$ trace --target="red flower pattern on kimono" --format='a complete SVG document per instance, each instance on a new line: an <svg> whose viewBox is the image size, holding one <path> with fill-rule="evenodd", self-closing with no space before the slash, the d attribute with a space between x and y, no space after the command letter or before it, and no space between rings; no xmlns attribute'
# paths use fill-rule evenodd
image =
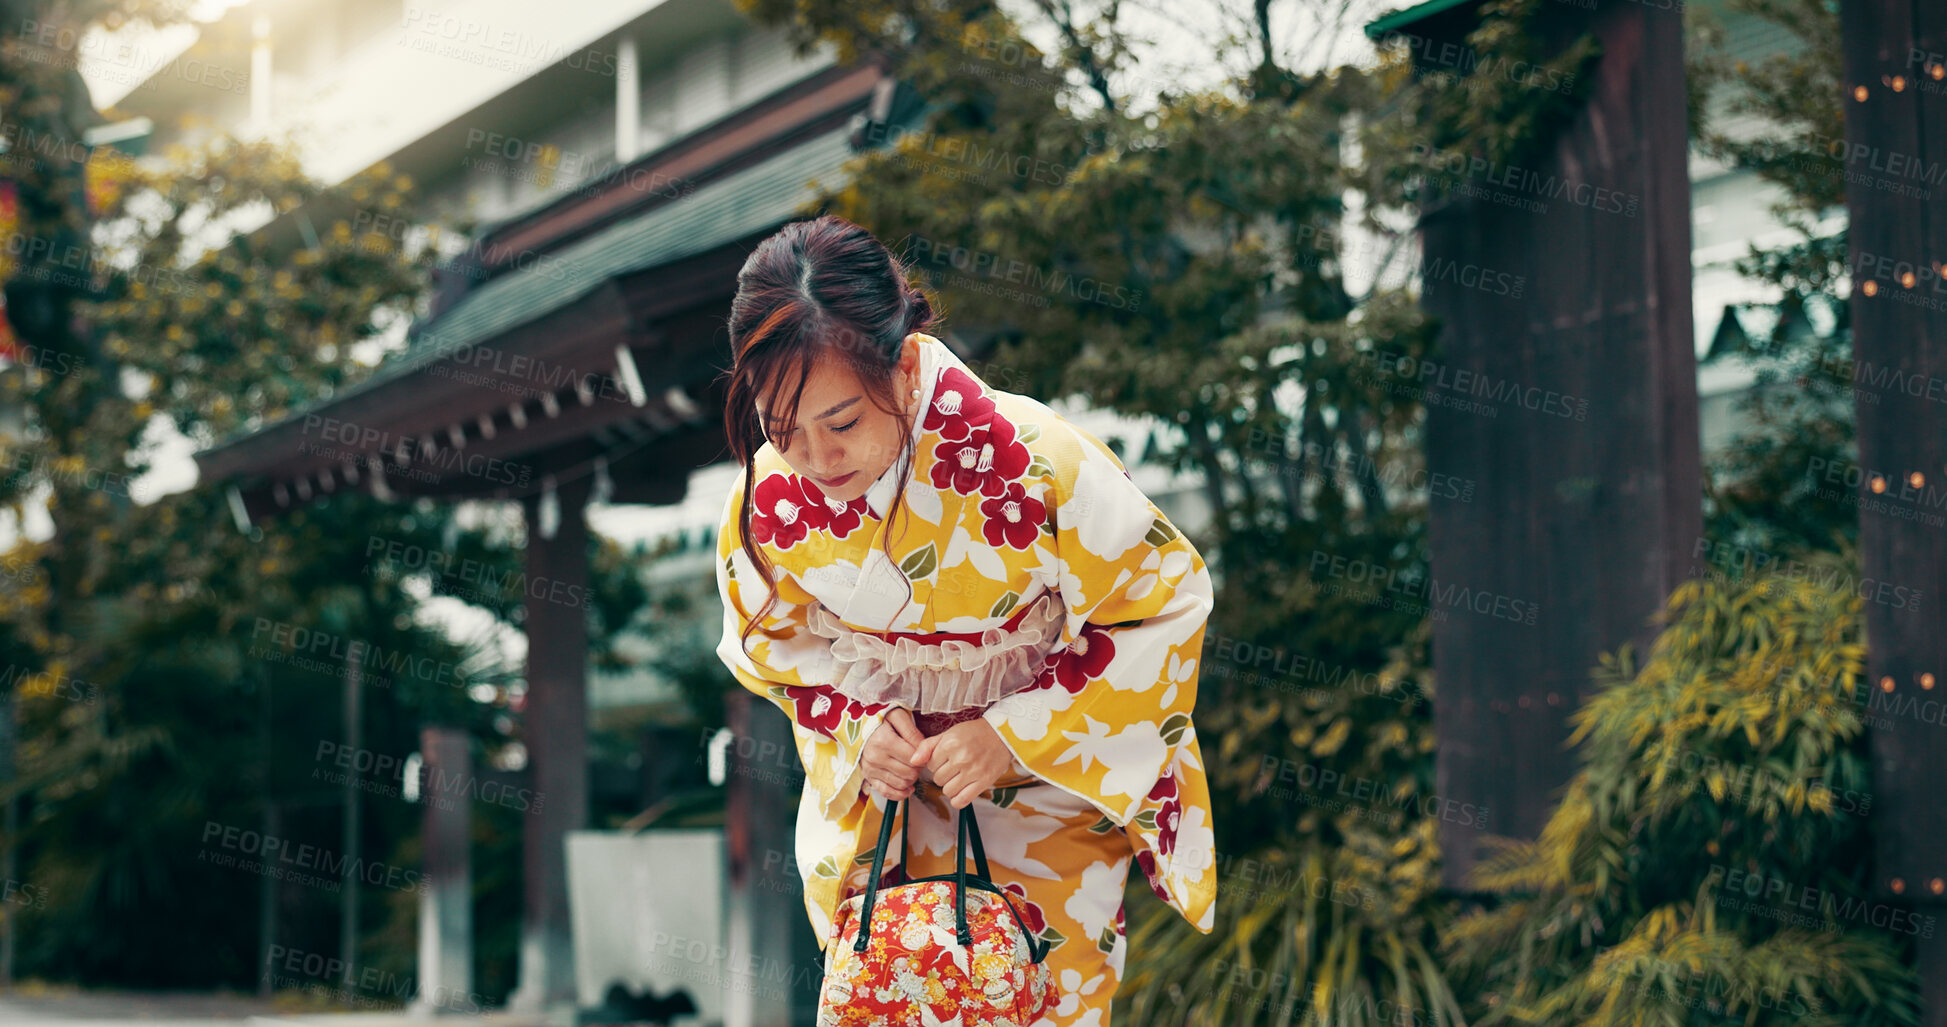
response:
<svg viewBox="0 0 1947 1027"><path fill-rule="evenodd" d="M924 431L935 432L948 441L965 441L975 426L985 423L995 410L995 405L980 384L959 369L949 367L940 375L921 427Z"/></svg>
<svg viewBox="0 0 1947 1027"><path fill-rule="evenodd" d="M976 468L980 448L968 439L956 442L943 442L935 448L936 460L930 471L930 477L935 488L950 488L961 496L979 492L983 473Z"/></svg>
<svg viewBox="0 0 1947 1027"><path fill-rule="evenodd" d="M1054 660L1055 680L1071 694L1079 693L1091 680L1099 679L1115 656L1115 645L1113 639L1105 628L1090 624L1086 626L1074 644L1056 654Z"/></svg>
<svg viewBox="0 0 1947 1027"><path fill-rule="evenodd" d="M990 497L1002 495L1008 485L1023 475L1032 462L1032 455L1024 443L1019 442L1013 422L996 412L988 421L981 455L989 459L990 470L980 484L981 493ZM980 434L976 433L974 440L980 442Z"/></svg>
<svg viewBox="0 0 1947 1027"><path fill-rule="evenodd" d="M1153 850L1144 848L1136 854L1136 863L1143 872L1148 883L1154 893L1165 902L1169 902L1169 896L1158 880L1156 868L1156 857Z"/></svg>
<svg viewBox="0 0 1947 1027"><path fill-rule="evenodd" d="M795 704L794 718L800 725L830 737L844 718L850 705L857 705L828 685L787 686L786 690Z"/></svg>
<svg viewBox="0 0 1947 1027"><path fill-rule="evenodd" d="M760 544L772 544L784 550L805 539L812 530L822 530L830 524L832 512L820 493L814 498L806 494L806 483L794 475L773 473L760 480L754 493L751 517L751 536Z"/></svg>
<svg viewBox="0 0 1947 1027"><path fill-rule="evenodd" d="M870 512L870 507L863 495L848 501L839 501L825 495L820 487L812 480L799 478L800 487L807 500L825 511L826 522L822 527L841 540L858 527Z"/></svg>
<svg viewBox="0 0 1947 1027"><path fill-rule="evenodd" d="M1155 819L1157 830L1157 847L1164 856L1174 853L1178 828L1181 816L1181 807L1175 772L1160 778L1147 795L1148 799L1163 800Z"/></svg>
<svg viewBox="0 0 1947 1027"><path fill-rule="evenodd" d="M821 684L808 686L786 686L785 690L794 704L794 718L800 725L832 738L833 732L845 719L857 719L884 711L890 706L886 703L864 703L843 695L830 686Z"/></svg>
<svg viewBox="0 0 1947 1027"><path fill-rule="evenodd" d="M1032 453L1019 440L1013 422L991 410L985 422L972 422L972 429L965 439L944 441L934 448L935 460L928 475L936 488L949 488L961 495L979 494L990 497L1003 495L1007 485L1022 476L1032 462Z"/></svg>
<svg viewBox="0 0 1947 1027"><path fill-rule="evenodd" d="M1026 495L1024 486L1018 482L1009 482L999 496L983 500L980 504L980 511L986 519L982 526L984 540L991 546L1006 545L1016 549L1027 550L1041 537L1040 526L1046 516L1045 506L1040 500Z"/></svg>

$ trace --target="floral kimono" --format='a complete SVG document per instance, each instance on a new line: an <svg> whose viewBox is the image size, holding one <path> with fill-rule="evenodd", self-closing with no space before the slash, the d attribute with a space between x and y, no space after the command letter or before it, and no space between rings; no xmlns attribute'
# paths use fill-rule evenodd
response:
<svg viewBox="0 0 1947 1027"><path fill-rule="evenodd" d="M1201 554L1138 488L1111 449L1037 400L989 387L939 340L921 334L921 394L906 451L861 498L832 501L766 443L733 485L721 523L717 575L726 614L719 655L741 684L789 714L806 775L795 835L807 912L824 948L843 899L863 891L886 802L863 788L862 746L894 706L910 709L924 735L977 715L991 724L1016 759L1012 771L972 802L996 883L1008 890L1029 930L1046 940L1060 1003L1035 1026L1104 1025L1125 961L1123 891L1132 861L1158 897L1205 934L1212 930L1217 876L1209 792L1192 714L1212 585ZM926 772L906 803L912 867L886 870L883 882L954 871L956 813ZM755 478L750 533L775 568L778 599L743 651L738 639L769 591L740 547L739 504ZM900 509L885 521L903 463L914 466ZM853 1023L881 1022L862 1011Z"/></svg>

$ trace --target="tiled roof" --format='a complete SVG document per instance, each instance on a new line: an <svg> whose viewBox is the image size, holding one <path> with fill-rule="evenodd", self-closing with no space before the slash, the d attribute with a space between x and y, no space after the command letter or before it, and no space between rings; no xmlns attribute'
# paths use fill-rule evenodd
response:
<svg viewBox="0 0 1947 1027"><path fill-rule="evenodd" d="M842 126L697 188L693 193L542 256L527 268L508 272L470 291L437 317L410 329L407 349L386 361L372 375L357 385L296 409L281 420L296 420L366 390L421 369L447 355L564 308L615 277L676 262L794 218L816 194L810 183L815 179L828 188L843 184L842 165L855 155L848 143L850 127ZM263 429L241 431L240 438Z"/></svg>

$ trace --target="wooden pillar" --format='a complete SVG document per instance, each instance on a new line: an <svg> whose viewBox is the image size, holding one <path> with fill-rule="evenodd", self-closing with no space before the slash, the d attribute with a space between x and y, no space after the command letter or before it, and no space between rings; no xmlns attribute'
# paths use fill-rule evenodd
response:
<svg viewBox="0 0 1947 1027"><path fill-rule="evenodd" d="M276 942L279 919L277 905L279 894L278 883L274 877L266 874L259 883L259 961L263 971L259 977L258 995L267 998L274 993L273 983L275 978L273 950ZM264 838L282 838L281 810L278 804L267 800L263 803L261 828Z"/></svg>
<svg viewBox="0 0 1947 1027"><path fill-rule="evenodd" d="M727 724L736 737L727 752L725 847L727 863L726 964L720 976L725 992L725 1027L790 1027L810 1023L816 1012L819 961L803 904L802 879L795 865L795 817L804 779L790 724L778 709L740 687L726 692Z"/></svg>
<svg viewBox="0 0 1947 1027"><path fill-rule="evenodd" d="M419 1014L472 1009L472 886L470 870L470 791L473 781L469 734L462 728L427 726L421 730L421 782L419 790L424 844L424 872L428 885L421 895L418 990L412 1009Z"/></svg>
<svg viewBox="0 0 1947 1027"><path fill-rule="evenodd" d="M587 826L587 715L586 682L588 568L585 505L594 481L587 477L555 486L551 500L547 492L524 499L527 527L525 578L526 688L522 724L531 783L542 803L528 818L524 835L524 902L519 984L508 1004L511 1011L534 1012L575 1005L576 995L566 871L566 833Z"/></svg>
<svg viewBox="0 0 1947 1027"><path fill-rule="evenodd" d="M1655 635L1647 621L1684 577L1701 528L1700 455L1691 299L1691 237L1681 12L1643 4L1541 4L1532 35L1552 54L1589 31L1602 46L1586 101L1533 155L1502 167L1485 160L1435 176L1443 199L1421 216L1423 305L1443 323L1437 353L1425 363L1375 357L1373 374L1425 398L1428 470L1465 483L1472 498L1431 500L1429 574L1412 596L1433 618L1437 729L1436 790L1441 799L1486 808L1487 817L1441 816L1444 883L1463 888L1485 833L1535 838L1574 769L1567 717L1586 694L1599 653L1631 640L1641 655ZM1470 7L1454 7L1416 21L1380 20L1366 31L1408 33L1417 63L1431 71L1475 67L1461 40L1477 22ZM1480 54L1481 75L1510 74L1508 61Z"/></svg>
<svg viewBox="0 0 1947 1027"><path fill-rule="evenodd" d="M1845 482L1858 482L1861 579L1919 590L1920 605L1864 602L1868 683L1877 690L1872 717L1874 898L1911 914L1890 921L1914 936L1925 1025L1947 1025L1947 932L1934 927L1947 911L1947 819L1938 806L1939 783L1947 774L1947 747L1938 742L1947 690L1947 623L1939 604L1947 592L1947 332L1947 22L1947 10L1931 0L1847 0L1841 7L1845 143L1827 152L1843 161L1849 217L1850 321L1853 332L1859 467Z"/></svg>
<svg viewBox="0 0 1947 1027"><path fill-rule="evenodd" d="M353 987L358 966L360 885L357 869L361 864L362 843L361 818L363 790L359 787L359 776L355 762L346 770L342 811L342 843L344 858L340 912L340 958L343 968L341 983ZM352 752L362 752L362 660L365 655L364 647L349 647L344 660L343 713L346 744Z"/></svg>

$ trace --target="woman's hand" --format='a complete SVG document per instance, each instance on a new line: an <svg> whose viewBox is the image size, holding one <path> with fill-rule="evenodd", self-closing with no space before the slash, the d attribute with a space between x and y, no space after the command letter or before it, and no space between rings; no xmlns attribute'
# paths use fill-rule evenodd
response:
<svg viewBox="0 0 1947 1027"><path fill-rule="evenodd" d="M910 711L902 707L894 707L867 739L861 753L861 763L865 769L867 786L884 799L909 799L918 776L917 767L925 761L912 761L916 747L926 740L917 728Z"/></svg>
<svg viewBox="0 0 1947 1027"><path fill-rule="evenodd" d="M923 739L911 758L914 765L927 765L950 805L956 809L964 807L980 794L989 788L1012 768L1014 757L993 727L984 718L977 717L950 726L942 733Z"/></svg>

